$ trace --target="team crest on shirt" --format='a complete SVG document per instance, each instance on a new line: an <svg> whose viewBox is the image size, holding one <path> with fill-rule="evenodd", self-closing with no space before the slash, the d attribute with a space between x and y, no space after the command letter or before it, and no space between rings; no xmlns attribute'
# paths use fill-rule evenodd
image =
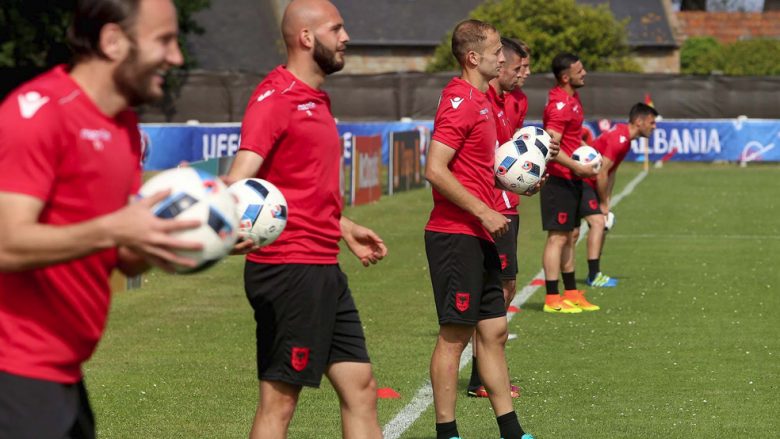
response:
<svg viewBox="0 0 780 439"><path fill-rule="evenodd" d="M464 99L460 97L450 98L451 104L453 109L458 109L459 105L460 106Z"/></svg>
<svg viewBox="0 0 780 439"><path fill-rule="evenodd" d="M309 360L310 349L305 347L292 347L291 360L291 365L296 372L300 372L304 370L308 364Z"/></svg>
<svg viewBox="0 0 780 439"><path fill-rule="evenodd" d="M558 102L557 104L556 102L556 107L559 111L563 109L566 105L564 102Z"/></svg>
<svg viewBox="0 0 780 439"><path fill-rule="evenodd" d="M455 298L455 305L458 311L464 312L469 309L470 303L470 293L464 292L457 292Z"/></svg>
<svg viewBox="0 0 780 439"><path fill-rule="evenodd" d="M621 135L619 138L619 142L621 143L625 143L627 139L625 136Z"/></svg>
<svg viewBox="0 0 780 439"><path fill-rule="evenodd" d="M30 91L26 93L18 95L18 102L21 116L25 119L30 119L36 114L39 109L49 102L50 98L45 96L41 96L39 92L35 91Z"/></svg>
<svg viewBox="0 0 780 439"><path fill-rule="evenodd" d="M579 105L576 105L576 104L572 107L572 111L576 113L579 112Z"/></svg>

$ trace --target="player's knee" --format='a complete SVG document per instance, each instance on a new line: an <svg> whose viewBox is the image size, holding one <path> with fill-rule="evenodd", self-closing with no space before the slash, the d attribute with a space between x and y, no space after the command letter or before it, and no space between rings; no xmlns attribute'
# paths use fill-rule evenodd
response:
<svg viewBox="0 0 780 439"><path fill-rule="evenodd" d="M592 215L588 217L587 217L589 224L591 228L603 228L605 224L605 220L603 215Z"/></svg>
<svg viewBox="0 0 780 439"><path fill-rule="evenodd" d="M554 246L561 247L567 243L568 239L568 233L564 232L555 232L549 234L547 241L548 245L552 245Z"/></svg>
<svg viewBox="0 0 780 439"><path fill-rule="evenodd" d="M272 400L264 399L261 403L260 410L270 417L283 422L288 422L293 418L297 403L297 398L281 397Z"/></svg>

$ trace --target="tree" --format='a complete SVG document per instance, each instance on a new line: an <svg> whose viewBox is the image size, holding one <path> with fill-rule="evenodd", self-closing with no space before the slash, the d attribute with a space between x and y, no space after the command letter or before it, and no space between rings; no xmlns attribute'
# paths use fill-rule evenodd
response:
<svg viewBox="0 0 780 439"><path fill-rule="evenodd" d="M597 71L624 71L636 72L640 70L638 65L630 56L625 27L627 21L618 23L605 4L594 7L576 4L574 0L489 0L473 10L469 17L493 24L503 36L522 39L532 50L532 70L539 72L550 72L550 64L556 54L566 51L577 54L587 69ZM434 56L428 67L428 71L450 71L459 69L457 63L451 53L451 32L436 49Z"/></svg>
<svg viewBox="0 0 780 439"><path fill-rule="evenodd" d="M66 32L75 1L71 0L50 1L44 0L4 0L4 4L0 11L0 67L33 68L43 69L69 60L70 54L66 40ZM192 67L196 62L187 50L186 39L189 34L201 34L203 30L192 17L194 13L210 6L210 0L173 0L177 7L180 32L179 41L185 56L185 68Z"/></svg>

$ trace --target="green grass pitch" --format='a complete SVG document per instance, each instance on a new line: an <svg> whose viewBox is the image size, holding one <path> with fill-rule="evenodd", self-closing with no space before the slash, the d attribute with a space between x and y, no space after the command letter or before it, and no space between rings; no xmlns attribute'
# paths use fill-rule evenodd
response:
<svg viewBox="0 0 780 439"><path fill-rule="evenodd" d="M770 438L779 434L780 390L780 267L780 166L763 164L741 169L731 165L671 164L651 172L614 210L618 221L606 244L601 268L621 282L616 289L590 289L589 298L603 310L579 315L550 315L541 312L544 291L538 290L509 325L518 338L507 343L507 354L512 381L523 389L515 406L525 429L540 438ZM174 276L153 272L146 276L143 289L116 295L106 334L93 359L84 368L101 438L246 438L255 411L257 396L253 317L242 288L243 258L232 256L200 275ZM423 228L431 208L430 190L425 189L383 198L378 204L347 209L346 215L380 233L390 248L388 259L366 270L348 253L340 258L361 313L379 387L393 387L403 398L378 401L380 422L384 425L408 403L428 377L428 365L437 329L423 244ZM337 397L325 379L320 390L304 389L290 432L290 438L340 438ZM522 200L518 285L525 285L539 269L545 235L541 232L537 198ZM465 398L465 386L458 403L458 423L464 439L499 438L488 400ZM415 439L434 438L433 412L429 407L402 437ZM625 164L619 173L616 193L641 171L637 164ZM581 281L587 273L584 242L577 247L577 277ZM468 368L461 374L461 387L466 385Z"/></svg>

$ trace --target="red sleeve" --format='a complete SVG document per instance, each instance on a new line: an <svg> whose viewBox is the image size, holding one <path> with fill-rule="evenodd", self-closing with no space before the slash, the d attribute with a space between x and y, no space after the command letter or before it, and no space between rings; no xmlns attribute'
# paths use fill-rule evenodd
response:
<svg viewBox="0 0 780 439"><path fill-rule="evenodd" d="M290 111L286 107L291 104L277 95L260 101L253 99L248 106L242 122L241 131L240 149L253 151L265 159L284 134L288 127Z"/></svg>
<svg viewBox="0 0 780 439"><path fill-rule="evenodd" d="M18 92L10 95L0 108L0 191L26 194L46 201L54 183L56 171L60 161L60 135L61 125L56 109L56 103L50 102L43 105L31 117L22 117L18 102Z"/></svg>
<svg viewBox="0 0 780 439"><path fill-rule="evenodd" d="M544 128L553 130L561 134L565 133L565 128L569 119L564 106L562 109L558 109L559 101L552 101L545 107L544 114Z"/></svg>
<svg viewBox="0 0 780 439"><path fill-rule="evenodd" d="M432 135L432 139L442 143L453 149L458 150L464 145L474 121L469 120L468 115L471 109L469 102L462 102L462 105L456 105L451 103L449 97L443 96L438 108L434 122L434 131Z"/></svg>
<svg viewBox="0 0 780 439"><path fill-rule="evenodd" d="M609 158L612 162L616 162L618 150L617 145L618 147L617 136L618 130L613 130L600 137L602 145L600 149L598 149L601 154L605 157Z"/></svg>

